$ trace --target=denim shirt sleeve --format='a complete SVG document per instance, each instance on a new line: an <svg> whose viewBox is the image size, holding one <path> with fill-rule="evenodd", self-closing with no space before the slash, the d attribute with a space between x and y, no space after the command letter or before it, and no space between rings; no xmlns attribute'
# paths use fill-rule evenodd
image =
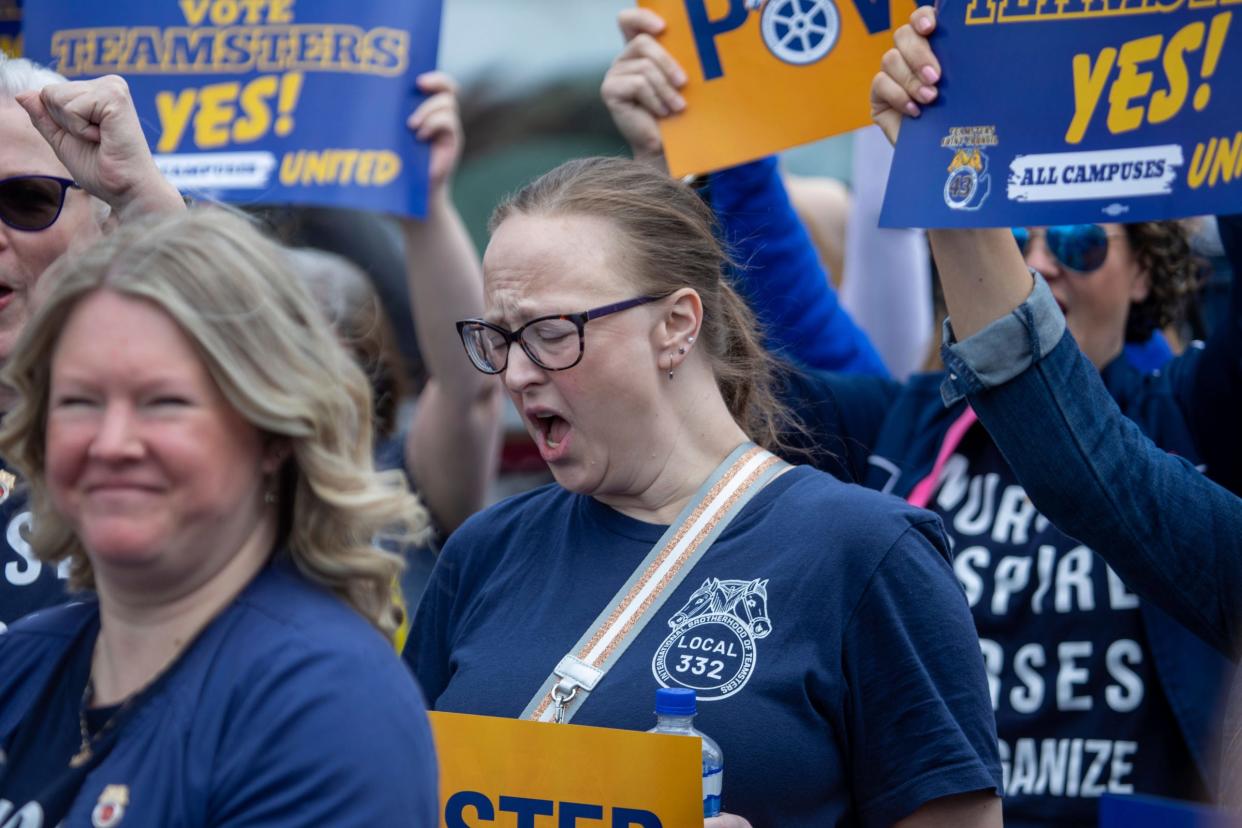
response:
<svg viewBox="0 0 1242 828"><path fill-rule="evenodd" d="M950 406L969 394L1003 384L1016 377L1052 350L1062 337L1066 326L1065 319L1046 282L1038 272L1031 270L1035 285L1028 299L1011 313L996 320L963 342L958 342L953 333L950 317L944 320L942 355L947 373L941 388L942 397L946 406Z"/></svg>
<svg viewBox="0 0 1242 828"><path fill-rule="evenodd" d="M1037 509L1058 528L1099 553L1136 594L1160 608L1229 657L1242 641L1242 501L1201 474L1190 463L1159 448L1118 407L1099 373L1064 329L1064 321L1043 280L1037 277L1032 296L1015 311L962 343L952 342L951 329L944 349L946 365L954 376L946 385L951 394L964 394Z"/></svg>

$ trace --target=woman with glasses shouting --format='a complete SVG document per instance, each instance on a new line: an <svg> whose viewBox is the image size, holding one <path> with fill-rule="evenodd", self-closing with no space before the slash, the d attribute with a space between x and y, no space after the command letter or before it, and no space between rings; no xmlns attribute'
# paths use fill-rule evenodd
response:
<svg viewBox="0 0 1242 828"><path fill-rule="evenodd" d="M1100 795L1132 791L1193 798L1210 775L1211 732L1229 664L1191 632L1136 596L1093 550L1046 519L1040 512L1075 512L1070 479L1057 500L1032 503L1014 469L963 399L960 388L976 389L1010 352L965 342L947 357L951 371L913 376L905 385L876 378L795 372L787 378L791 402L819 450L815 460L939 514L954 547L954 566L972 609L987 670L1005 772L1006 825L1094 825ZM1021 229L1001 235L1011 256L1016 242L1038 279L1050 347L1066 325L1123 412L1163 449L1200 463L1219 481L1238 481L1240 346L1235 319L1214 340L1171 363L1160 375L1140 372L1122 354L1127 342L1142 342L1176 315L1195 274L1184 230L1176 222ZM729 239L736 239L742 291L762 308L769 292L812 298L830 287L810 241L790 206L774 167L749 166L712 175L707 188ZM621 13L629 42L603 82L610 108L637 153L649 158L660 147L658 125L683 77L657 38L664 25L648 11L635 9ZM875 83L876 96L897 86L907 96L892 106L906 115L935 98L939 67L921 35L906 26ZM955 293L954 323L983 302L994 275L983 255L958 257L953 275L970 286ZM952 244L969 251L970 233L935 233L939 254ZM767 319L792 343L814 331L789 332L790 320ZM1030 278L1010 309L1028 298ZM1050 455L1041 462L1054 470L1063 461Z"/></svg>
<svg viewBox="0 0 1242 828"><path fill-rule="evenodd" d="M790 467L765 449L781 449L792 425L774 395L774 361L760 346L754 318L722 273L727 260L713 233L712 215L693 190L644 164L617 158L568 162L535 181L497 209L484 261L485 317L458 323L465 349L476 369L500 377L557 482L504 502L468 520L446 543L419 610L406 654L435 709L632 729L650 728L654 691L661 686L694 689L702 728L720 743L729 766L722 795L727 815L706 820L712 828L746 825L999 825L999 764L984 671L967 606L950 569L943 535L933 515L804 466Z"/></svg>
<svg viewBox="0 0 1242 828"><path fill-rule="evenodd" d="M120 219L144 212L181 210L184 206L177 191L162 178L151 157L124 81L114 76L69 84L64 77L23 59L0 58L0 365L8 361L31 313L32 295L44 271L72 246L89 244L100 236L110 215ZM53 567L38 561L29 544L30 513L14 472L0 458L0 528L6 541L0 544L0 628L33 611L64 600L63 581ZM12 405L7 393L0 389L0 415Z"/></svg>

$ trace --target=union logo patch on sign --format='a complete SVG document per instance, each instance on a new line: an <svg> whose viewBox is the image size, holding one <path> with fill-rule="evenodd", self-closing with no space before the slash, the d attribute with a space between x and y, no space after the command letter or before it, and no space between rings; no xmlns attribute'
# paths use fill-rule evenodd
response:
<svg viewBox="0 0 1242 828"><path fill-rule="evenodd" d="M668 620L672 631L657 650L651 666L657 679L664 687L679 686L695 690L699 701L715 700L729 697L743 688L754 671L757 659L756 641L770 634L772 626L767 614L767 580L722 580L706 579L681 609Z"/></svg>
<svg viewBox="0 0 1242 828"><path fill-rule="evenodd" d="M941 141L942 148L954 151L954 157L948 168L948 175L943 188L944 201L950 209L972 211L979 209L986 200L990 192L990 175L988 171L988 156L983 147L995 147L998 143L995 126L974 126L970 127L954 127Z"/></svg>

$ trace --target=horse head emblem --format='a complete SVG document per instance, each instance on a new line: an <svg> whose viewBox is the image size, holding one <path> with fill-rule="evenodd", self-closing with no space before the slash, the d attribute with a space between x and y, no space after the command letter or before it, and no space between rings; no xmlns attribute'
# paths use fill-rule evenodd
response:
<svg viewBox="0 0 1242 828"><path fill-rule="evenodd" d="M767 579L760 580L756 579L750 582L737 607L739 617L749 624L752 633L756 639L764 638L771 632L772 626L767 613Z"/></svg>
<svg viewBox="0 0 1242 828"><path fill-rule="evenodd" d="M770 634L772 627L767 611L767 579L756 579L749 581L723 581L711 578L705 579L700 587L693 592L682 608L669 619L669 625L675 628L699 616L710 614L730 614L746 625L755 639L763 638Z"/></svg>
<svg viewBox="0 0 1242 828"><path fill-rule="evenodd" d="M719 580L713 578L704 580L703 584L693 592L682 608L669 619L669 626L676 627L700 615L721 611L724 590Z"/></svg>

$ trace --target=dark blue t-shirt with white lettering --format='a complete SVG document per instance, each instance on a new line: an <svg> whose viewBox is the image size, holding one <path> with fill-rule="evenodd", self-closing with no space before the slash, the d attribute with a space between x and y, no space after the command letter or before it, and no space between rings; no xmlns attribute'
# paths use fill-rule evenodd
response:
<svg viewBox="0 0 1242 828"><path fill-rule="evenodd" d="M1094 826L1101 794L1143 793L1185 799L1198 797L1202 784L1157 675L1137 599L1097 554L1057 530L1036 510L986 431L976 424L946 462L939 487L929 507L941 515L954 546L954 567L974 613L995 709L1005 781L1005 826Z"/></svg>
<svg viewBox="0 0 1242 828"><path fill-rule="evenodd" d="M934 797L996 788L1000 781L994 725L984 672L969 611L950 568L940 524L928 513L804 467L777 478L745 507L644 628L578 712L573 723L640 730L653 726L654 691L660 686L691 687L700 698L696 726L721 744L725 766L722 806L757 826L890 825ZM518 717L551 672L659 540L666 527L633 520L593 500L553 485L505 501L467 521L446 543L420 607L405 653L435 710Z"/></svg>
<svg viewBox="0 0 1242 828"><path fill-rule="evenodd" d="M28 541L31 523L31 514L27 506L26 490L19 485L14 491L7 477L0 477L0 524L4 532L4 540L0 544L0 631L17 620L37 610L63 603L66 599L66 572L37 559ZM0 475L6 474L0 467Z"/></svg>

